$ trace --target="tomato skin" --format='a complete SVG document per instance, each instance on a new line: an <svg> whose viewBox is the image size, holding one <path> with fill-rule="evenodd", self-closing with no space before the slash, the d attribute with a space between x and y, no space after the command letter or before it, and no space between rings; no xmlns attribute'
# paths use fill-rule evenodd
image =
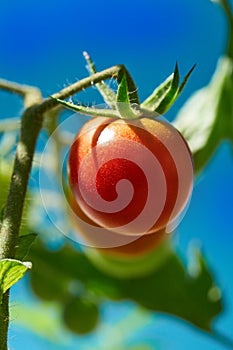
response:
<svg viewBox="0 0 233 350"><path fill-rule="evenodd" d="M70 186L76 200L83 213L98 226L102 227L117 233L128 235L137 235L147 233L152 233L162 230L175 219L184 208L190 196L193 184L193 171L191 154L185 141L176 129L170 124L162 120L143 118L135 121L115 120L109 118L97 117L87 122L77 135L71 147L68 164L68 170ZM129 181L117 188L123 178ZM135 220L143 212L141 220ZM149 209L144 211L149 202ZM151 191L151 185L155 192ZM120 197L121 201L117 202Z"/></svg>

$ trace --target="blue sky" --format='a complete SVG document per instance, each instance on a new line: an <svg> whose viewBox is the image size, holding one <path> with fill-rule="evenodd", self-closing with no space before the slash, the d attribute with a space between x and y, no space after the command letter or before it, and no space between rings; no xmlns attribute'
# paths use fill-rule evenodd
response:
<svg viewBox="0 0 233 350"><path fill-rule="evenodd" d="M119 63L124 63L134 78L139 89L139 96L143 99L174 69L175 61L179 62L181 74L185 74L193 64L197 63L196 69L180 99L166 116L171 120L188 97L197 89L207 84L215 68L218 58L224 53L227 29L223 14L217 5L208 0L182 0L106 1L45 0L33 1L2 0L0 7L0 77L39 86L45 96L86 75L85 63L81 53L85 50L90 52L98 68L103 69ZM233 338L232 324L233 320L233 302L231 298L233 291L232 269L233 259L231 249L233 241L233 231L231 203L233 194L232 180L233 176L233 165L232 150L228 144L224 144L217 152L204 173L197 179L188 213L179 228L176 240L180 251L185 255L191 241L201 241L208 260L226 297L228 309L216 322L217 327ZM154 344L159 349L195 349L222 350L222 347L205 336L173 319L155 315L155 328L148 326L140 338ZM17 326L11 332L12 347L16 350L31 348L53 349L51 344ZM0 94L1 117L12 117L18 114L21 105L17 98L10 99L7 94ZM106 305L103 311L105 322L112 320L117 314L121 318L131 307L127 304L122 306L116 305ZM17 302L28 297L24 281L13 290L12 297ZM95 90L89 90L78 97L85 102L101 102ZM94 337L80 340L80 350L84 349L98 338ZM96 337L106 337L107 328L103 328ZM75 338L64 349L74 348Z"/></svg>

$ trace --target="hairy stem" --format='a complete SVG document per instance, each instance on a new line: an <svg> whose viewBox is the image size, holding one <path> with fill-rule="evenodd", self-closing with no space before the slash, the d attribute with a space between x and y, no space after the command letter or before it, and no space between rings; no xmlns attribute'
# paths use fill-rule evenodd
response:
<svg viewBox="0 0 233 350"><path fill-rule="evenodd" d="M14 167L7 201L4 212L4 216L1 224L0 237L0 259L13 258L15 254L15 249L18 239L18 234L21 221L23 208L27 187L28 178L30 170L30 160L29 154L33 155L34 150L31 148L27 149L23 145L28 143L28 139L30 139L30 133L36 129L25 112L22 120L21 131L21 135L18 144L14 163ZM24 98L24 104L27 111L31 105L41 102L42 99L40 91L34 87L19 84L0 79L0 88L4 90L18 94ZM0 350L7 350L7 340L9 321L9 291L3 295L2 303L0 305Z"/></svg>
<svg viewBox="0 0 233 350"><path fill-rule="evenodd" d="M33 105L41 100L41 95L40 90L33 86L23 85L17 83L2 79L0 79L0 89L3 90L17 94L23 97L24 99L24 104L25 108L29 107Z"/></svg>
<svg viewBox="0 0 233 350"><path fill-rule="evenodd" d="M85 89L94 85L103 80L114 78L119 82L121 79L124 72L128 80L130 80L130 84L127 80L131 99L138 100L136 87L133 82L129 79L130 76L124 65L117 65L102 71L98 72L71 85L63 89L59 92L51 96L57 99L65 99ZM58 105L58 102L50 98L46 98L37 108L40 113L43 113Z"/></svg>
<svg viewBox="0 0 233 350"><path fill-rule="evenodd" d="M9 298L9 294L8 292L4 294L2 301L2 303L0 303L0 350L7 350L7 337L9 322L9 313L8 304Z"/></svg>
<svg viewBox="0 0 233 350"><path fill-rule="evenodd" d="M17 147L14 166L8 198L5 208L3 221L2 222L0 240L0 259L9 258L14 258L15 250L17 243L23 208L31 166L37 138L42 125L42 116L32 112L31 109L27 109L23 115L22 122L21 133Z"/></svg>

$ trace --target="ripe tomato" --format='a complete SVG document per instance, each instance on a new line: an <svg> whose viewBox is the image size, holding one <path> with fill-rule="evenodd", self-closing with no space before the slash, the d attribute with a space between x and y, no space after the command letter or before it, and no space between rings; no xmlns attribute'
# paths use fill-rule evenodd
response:
<svg viewBox="0 0 233 350"><path fill-rule="evenodd" d="M171 230L188 202L193 187L193 173L192 158L186 142L177 130L170 124L163 120L143 118L132 121L100 117L96 117L87 122L77 135L71 147L68 163L68 171L70 186L76 201L81 210L95 225L120 234L129 235L140 235L158 232L163 229Z"/></svg>

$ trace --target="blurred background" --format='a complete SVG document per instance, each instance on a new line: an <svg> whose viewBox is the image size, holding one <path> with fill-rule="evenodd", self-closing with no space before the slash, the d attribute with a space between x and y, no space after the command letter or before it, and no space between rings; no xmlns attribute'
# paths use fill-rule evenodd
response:
<svg viewBox="0 0 233 350"><path fill-rule="evenodd" d="M123 62L132 75L139 89L139 95L142 100L152 92L155 86L161 82L173 71L176 61L179 63L181 75L186 73L194 63L198 64L182 95L166 116L171 122L181 107L194 91L206 85L214 72L218 58L225 52L227 37L227 25L223 11L217 4L207 0L186 0L102 1L57 0L13 1L0 0L0 77L21 83L38 86L46 97L75 81L88 75L82 54L84 50L90 52L98 70ZM13 350L30 349L86 349L132 349L137 350L164 349L181 350L185 349L222 350L223 346L210 337L176 318L161 314L150 314L143 310L135 311L131 302L111 303L103 303L101 310L101 324L94 333L83 337L74 336L62 327L51 305L43 304L37 300L29 290L26 277L11 290L11 306L14 317L10 331L10 345ZM233 258L232 254L233 234L232 214L233 180L233 168L232 147L225 141L218 149L203 173L197 177L189 209L177 231L174 242L184 260L189 253L191 242L201 246L217 282L223 291L225 303L225 311L215 321L214 327L233 339L233 283L232 274ZM1 118L17 116L22 106L21 101L16 97L1 92ZM77 97L84 103L102 103L101 99L95 89L88 89ZM29 324L25 321L29 312L31 302L34 308L33 322ZM44 315L43 323L38 317Z"/></svg>

